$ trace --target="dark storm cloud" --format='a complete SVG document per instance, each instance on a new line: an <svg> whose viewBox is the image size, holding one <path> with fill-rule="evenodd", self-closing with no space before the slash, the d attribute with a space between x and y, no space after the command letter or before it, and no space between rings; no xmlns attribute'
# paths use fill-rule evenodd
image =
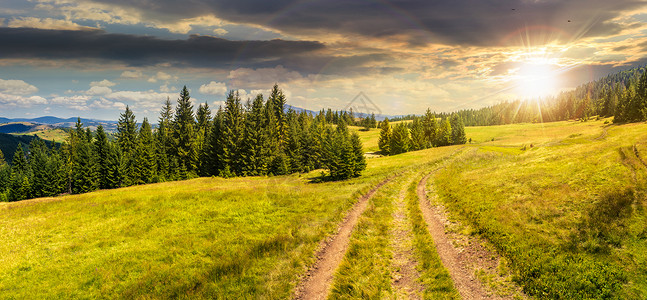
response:
<svg viewBox="0 0 647 300"><path fill-rule="evenodd" d="M152 65L162 63L170 63L175 65L220 67L239 66L252 66L259 62L271 62L282 61L289 64L292 57L314 53L325 48L322 43L311 41L289 41L276 39L267 41L233 41L214 37L194 35L185 40L166 40L153 37L122 34L109 34L99 30L91 31L46 30L27 28L0 28L0 58L80 59L100 59L121 61L134 66L141 65Z"/></svg>
<svg viewBox="0 0 647 300"><path fill-rule="evenodd" d="M412 46L433 42L456 44L488 46L506 44L508 35L522 28L534 28L527 35L538 43L547 38L565 42L584 36L604 36L617 33L623 28L610 21L622 12L645 5L646 1L616 0L577 0L511 1L456 0L450 1L409 0L384 1L348 0L289 1L285 0L270 1L262 0L195 0L188 3L168 0L147 0L137 1L115 0L94 0L108 4L138 9L149 18L176 19L193 17L206 14L212 14L229 21L256 24L282 30L291 33L326 32L351 33L375 37L404 36Z"/></svg>

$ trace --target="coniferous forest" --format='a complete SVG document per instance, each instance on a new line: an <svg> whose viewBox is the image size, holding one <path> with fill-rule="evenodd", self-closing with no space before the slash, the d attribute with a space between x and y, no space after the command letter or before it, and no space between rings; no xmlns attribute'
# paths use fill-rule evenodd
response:
<svg viewBox="0 0 647 300"><path fill-rule="evenodd" d="M128 107L119 117L116 135L110 137L101 125L94 132L84 126L79 119L67 138L60 146L48 147L42 139L33 139L26 151L19 145L9 166L0 155L0 201L14 201L37 197L53 196L65 193L78 194L100 189L108 189L143 184L186 179L202 176L245 176L282 175L319 169L327 170L322 179L339 180L359 176L366 166L363 147L358 135L349 131L345 123L352 120L347 113L328 117L322 113L314 116L303 111L298 113L291 109L286 110L286 97L276 84L266 100L260 93L252 100L242 102L237 92L229 92L225 104L212 116L207 103L199 104L195 114L187 87L182 88L175 108L168 98L161 110L156 131L145 117L139 126L136 117Z"/></svg>

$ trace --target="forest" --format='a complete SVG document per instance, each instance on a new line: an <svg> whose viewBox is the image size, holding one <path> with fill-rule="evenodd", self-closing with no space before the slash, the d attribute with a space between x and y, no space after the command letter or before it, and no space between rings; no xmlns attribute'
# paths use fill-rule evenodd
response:
<svg viewBox="0 0 647 300"><path fill-rule="evenodd" d="M243 104L237 92L230 92L224 105L212 116L207 103L199 104L195 115L186 86L182 90L175 109L168 98L162 107L156 131L145 117L140 126L128 106L120 116L115 137L108 135L100 125L94 133L83 125L79 119L67 139L59 147L49 146L41 139L33 139L26 151L18 145L11 165L7 164L2 156L0 163L0 201L14 201L37 197L53 196L65 193L75 194L134 185L186 179L201 176L219 176L223 177L269 175L280 175L323 169L328 170L321 180L337 180L360 176L366 165L362 144L357 134L350 131L345 122L348 117L339 118L339 114L327 120L324 114L313 116L304 111L299 113L291 109L285 111L286 97L276 84L266 100L261 94Z"/></svg>

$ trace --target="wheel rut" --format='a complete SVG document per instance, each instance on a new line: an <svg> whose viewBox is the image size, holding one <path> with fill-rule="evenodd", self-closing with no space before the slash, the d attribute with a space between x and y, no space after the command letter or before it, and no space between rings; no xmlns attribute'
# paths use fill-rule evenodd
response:
<svg viewBox="0 0 647 300"><path fill-rule="evenodd" d="M421 299L424 288L418 280L420 275L416 267L418 263L414 257L413 233L405 201L408 186L411 184L411 180L407 180L404 184L398 198L394 200L393 226L391 232L391 245L393 252L393 267L394 271L393 275L392 284L395 290L398 299Z"/></svg>
<svg viewBox="0 0 647 300"><path fill-rule="evenodd" d="M450 274L456 288L463 299L503 299L526 298L519 287L497 274L497 268L501 259L496 253L486 248L481 240L475 237L457 234L448 234L445 226L448 222L442 206L438 205L432 205L428 199L425 187L429 178L434 172L422 177L417 187L417 193L421 210L429 231L433 239L441 261ZM485 274L490 277L494 277L499 287L496 291L487 288L476 275L478 273Z"/></svg>
<svg viewBox="0 0 647 300"><path fill-rule="evenodd" d="M294 299L326 299L329 293L330 288L335 270L340 264L348 248L351 233L357 223L359 218L366 209L370 198L384 185L395 178L391 177L381 182L360 198L340 224L337 233L324 244L317 253L317 261L297 287Z"/></svg>

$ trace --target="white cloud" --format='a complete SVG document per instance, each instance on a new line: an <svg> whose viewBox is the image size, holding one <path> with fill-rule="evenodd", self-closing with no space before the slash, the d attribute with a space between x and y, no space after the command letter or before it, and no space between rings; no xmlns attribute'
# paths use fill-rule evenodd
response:
<svg viewBox="0 0 647 300"><path fill-rule="evenodd" d="M161 71L160 70L157 74L148 79L148 82L154 83L158 81L158 80L163 81L176 80L177 78L177 77Z"/></svg>
<svg viewBox="0 0 647 300"><path fill-rule="evenodd" d="M72 109L83 111L88 111L89 107L87 106L87 102L90 98L89 96L79 95L78 95L68 97L64 96L60 96L52 98L51 101L52 104L57 104L65 106Z"/></svg>
<svg viewBox="0 0 647 300"><path fill-rule="evenodd" d="M93 108L104 109L110 109L125 110L126 106L127 105L122 102L114 101L115 102L105 99L101 98L103 99L97 100L96 100L89 106Z"/></svg>
<svg viewBox="0 0 647 300"><path fill-rule="evenodd" d="M222 28L217 28L213 30L214 34L218 35L219 36L223 36L229 33L228 32L228 31Z"/></svg>
<svg viewBox="0 0 647 300"><path fill-rule="evenodd" d="M23 96L0 93L0 105L4 106L4 105L16 107L16 106L23 107L30 107L37 104L47 104L47 100L40 96L33 96L27 97Z"/></svg>
<svg viewBox="0 0 647 300"><path fill-rule="evenodd" d="M92 86L90 89L85 92L85 94L90 95L103 95L107 94L112 93L112 89L108 87L102 86Z"/></svg>
<svg viewBox="0 0 647 300"><path fill-rule="evenodd" d="M166 83L165 85L160 86L160 91L166 93L179 91L179 89L177 87L173 86L169 87Z"/></svg>
<svg viewBox="0 0 647 300"><path fill-rule="evenodd" d="M118 91L105 95L104 98L109 100L121 102L136 102L137 106L141 108L148 108L152 109L161 108L163 103L168 97L172 99L177 95L173 93L159 93L152 91Z"/></svg>
<svg viewBox="0 0 647 300"><path fill-rule="evenodd" d="M205 84L200 86L199 91L200 93L212 95L223 95L227 92L227 88L225 83L213 81L209 82L211 83Z"/></svg>
<svg viewBox="0 0 647 300"><path fill-rule="evenodd" d="M38 88L30 84L29 84L22 80L6 80L0 79L0 92L11 94L15 94L20 95L30 94L38 92Z"/></svg>
<svg viewBox="0 0 647 300"><path fill-rule="evenodd" d="M128 70L123 72L122 73L120 77L120 78L127 79L139 79L143 77L143 73L141 71L137 70L133 71Z"/></svg>
<svg viewBox="0 0 647 300"><path fill-rule="evenodd" d="M105 79L101 81L94 81L90 83L90 86L93 87L111 87L117 84L106 79Z"/></svg>
<svg viewBox="0 0 647 300"><path fill-rule="evenodd" d="M43 19L32 17L20 17L18 18L14 18L8 21L8 27L13 28L34 28L43 29L66 30L89 30L98 29L98 28L83 26L73 22L69 20L65 20L48 18L43 18Z"/></svg>

